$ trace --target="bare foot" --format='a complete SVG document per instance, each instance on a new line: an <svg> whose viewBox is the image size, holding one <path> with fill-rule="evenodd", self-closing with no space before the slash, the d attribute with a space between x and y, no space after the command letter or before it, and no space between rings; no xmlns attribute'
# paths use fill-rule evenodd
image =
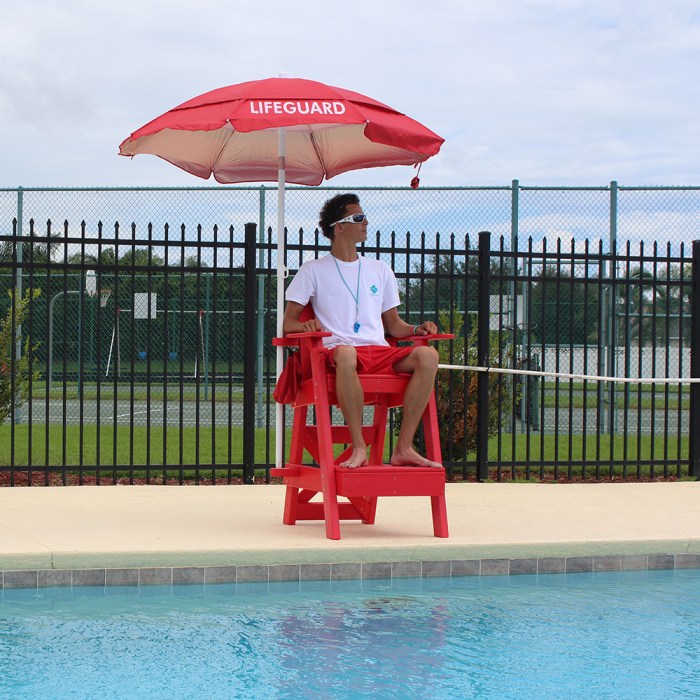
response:
<svg viewBox="0 0 700 700"><path fill-rule="evenodd" d="M390 463L395 466L412 466L438 468L442 468L442 464L427 459L418 454L414 449L411 448L407 450L395 451L391 458Z"/></svg>
<svg viewBox="0 0 700 700"><path fill-rule="evenodd" d="M352 453L348 459L340 463L340 466L346 468L356 468L368 464L368 460L365 446L365 448L358 447L353 449Z"/></svg>

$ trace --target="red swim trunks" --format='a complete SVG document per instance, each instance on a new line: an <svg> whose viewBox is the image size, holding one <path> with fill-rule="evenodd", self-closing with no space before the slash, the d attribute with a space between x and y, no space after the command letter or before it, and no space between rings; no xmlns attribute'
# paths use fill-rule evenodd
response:
<svg viewBox="0 0 700 700"><path fill-rule="evenodd" d="M357 353L357 369L358 373L384 374L395 372L393 368L395 364L410 354L415 348L412 346L394 347L382 346L354 346ZM328 348L326 351L326 360L329 367L335 367L333 355L336 348Z"/></svg>

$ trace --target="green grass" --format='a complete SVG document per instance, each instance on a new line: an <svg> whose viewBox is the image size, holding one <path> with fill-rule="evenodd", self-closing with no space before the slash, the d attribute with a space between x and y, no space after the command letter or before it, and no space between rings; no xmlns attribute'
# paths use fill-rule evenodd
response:
<svg viewBox="0 0 700 700"><path fill-rule="evenodd" d="M198 396L200 401L209 401L226 402L233 401L242 402L242 386L233 386L229 397L229 385L214 385L201 382L198 390L195 384L169 386L167 390L161 385L134 384L132 389L131 385L118 384L116 391L113 384L100 384L99 397L101 401L109 401L115 398L126 401L132 398L137 401L144 401L148 399L154 404L166 400L171 401L196 401ZM32 384L32 399L41 400L47 399L58 400L68 399L77 400L81 398L85 401L95 401L98 397L97 387L93 384L85 384L80 388L75 384L60 385L51 389L47 394L46 387L42 384Z"/></svg>
<svg viewBox="0 0 700 700"><path fill-rule="evenodd" d="M682 386L680 392L677 385L664 386L660 385L636 385L626 386L618 383L615 388L615 404L617 408L630 410L655 408L667 410L690 409L689 386ZM530 384L530 391L536 391L538 399L546 408L584 408L584 402L587 410L595 410L598 405L598 388L593 383L571 382L571 389L568 383L560 382L558 389L555 382L544 382L544 392L541 394L541 386L534 390L534 385ZM609 395L608 383L601 386L602 399L607 407ZM627 404L624 400L627 391Z"/></svg>
<svg viewBox="0 0 700 700"><path fill-rule="evenodd" d="M182 384L170 383L166 389L163 384L152 382L117 383L107 380L99 384L99 395L101 400L106 401L116 399L145 401L150 398L152 402L164 401L195 400L205 401L228 402L231 397L235 401L242 401L242 385L233 385L230 398L227 381L215 383L201 378L198 388L194 382ZM664 386L640 385L627 386L620 384L615 388L615 406L620 409L635 410L639 409L688 410L690 403L688 386L682 386L680 392L677 385ZM568 382L561 381L558 387L554 381L543 382L544 388L531 384L529 391L536 394L538 402L547 408L566 409L570 407L595 411L598 405L598 390L592 383L572 382L570 390ZM81 387L75 382L58 383L47 393L45 381L35 381L32 385L32 397L36 400L60 400L64 398L75 400L82 398L86 401L95 401L98 395L97 386L94 381L85 381ZM608 384L602 386L602 399L606 408L608 404ZM624 393L628 390L626 404Z"/></svg>
<svg viewBox="0 0 700 700"><path fill-rule="evenodd" d="M629 460L649 461L653 460L687 458L689 446L689 437L676 438L666 440L660 436L629 436L626 441L621 435L572 435L570 441L568 436L558 438L552 434L542 436L538 433L531 433L528 438L528 434L516 434L514 442L512 434L502 435L500 456L498 450L498 437L491 438L489 442L489 460L534 461L542 462L595 460L602 462Z"/></svg>
<svg viewBox="0 0 700 700"><path fill-rule="evenodd" d="M32 429L32 465L56 467L73 467L97 464L97 442L99 434L99 462L101 466L147 465L167 465L176 468L181 464L193 464L225 466L231 464L241 464L243 460L243 427L202 428L169 426L166 431L162 428L139 426L131 428L127 426L106 426L84 425L82 442L79 426L67 425L64 432L62 425L50 425L47 433L45 425L34 425ZM14 434L14 467L28 466L29 433L27 425L17 425ZM0 466L10 466L11 429L9 424L0 426ZM267 464L265 449L266 430L256 428L255 447L255 464ZM168 440L164 451L164 439ZM150 450L148 439L150 434Z"/></svg>
<svg viewBox="0 0 700 700"><path fill-rule="evenodd" d="M106 467L123 467L130 464L179 469L179 464L199 464L204 468L213 466L222 467L243 462L243 428L239 427L204 428L169 426L166 431L161 427L150 427L150 453L148 449L148 430L145 426L121 427L87 425L83 427L82 452L79 426L67 425L64 432L62 425L49 425L47 453L47 433L45 425L34 425L32 429L32 465L36 467L77 468L81 465L97 465L97 435L100 439L99 465ZM502 435L499 454L498 437L489 440L489 461L527 461L533 464L572 461L595 461L604 464L611 461L640 461L688 459L688 438L669 440L651 436L631 437L626 442L619 436L602 435L572 436L571 440L550 435L530 434L530 441L525 434ZM27 425L14 426L14 460L11 464L11 430L8 424L0 427L0 466L20 468L28 466L29 433ZM255 437L255 464L268 464L266 450L266 429L258 428ZM274 430L270 430L270 461L274 461ZM291 430L286 433L288 453ZM389 458L388 439L385 460ZM468 461L474 461L474 455L468 455ZM164 438L168 438L164 452Z"/></svg>

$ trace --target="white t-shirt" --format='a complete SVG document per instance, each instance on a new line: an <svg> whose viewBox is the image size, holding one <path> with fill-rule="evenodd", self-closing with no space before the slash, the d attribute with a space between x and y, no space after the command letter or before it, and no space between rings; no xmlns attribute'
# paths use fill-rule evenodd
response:
<svg viewBox="0 0 700 700"><path fill-rule="evenodd" d="M388 264L376 259L360 257L352 263L341 261L329 254L318 259L309 261L303 264L289 285L285 295L286 300L305 305L311 301L315 316L325 330L333 335L323 339L325 347L334 347L338 345L387 345L381 314L400 305L400 299L395 276ZM357 321L360 325L356 333L354 328Z"/></svg>

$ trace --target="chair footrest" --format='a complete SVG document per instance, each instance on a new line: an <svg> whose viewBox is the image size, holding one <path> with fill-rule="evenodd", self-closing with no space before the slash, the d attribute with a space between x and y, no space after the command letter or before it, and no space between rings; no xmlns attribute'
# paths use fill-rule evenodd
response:
<svg viewBox="0 0 700 700"><path fill-rule="evenodd" d="M435 496L444 494L445 488L445 468L383 465L369 465L351 469L336 467L336 481L338 495L347 496Z"/></svg>

